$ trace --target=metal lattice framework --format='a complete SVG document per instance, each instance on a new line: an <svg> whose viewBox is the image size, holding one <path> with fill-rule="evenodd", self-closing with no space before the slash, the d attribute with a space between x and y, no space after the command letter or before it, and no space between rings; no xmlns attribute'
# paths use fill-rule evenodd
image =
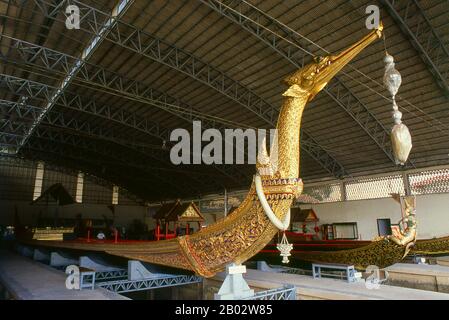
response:
<svg viewBox="0 0 449 320"><path fill-rule="evenodd" d="M68 157L63 153L47 153L42 150L38 150L24 149L21 153L26 160L39 161L44 161L47 168L51 166L51 170L70 173L70 170L65 171L65 168L69 167L81 171L87 176L96 184L112 190L114 186L118 186L120 191L128 198L141 205L145 205L149 199L148 194L130 184L119 174L110 170L104 170L104 167L94 163L86 161L85 158L78 158ZM71 174L77 176L78 171Z"/></svg>
<svg viewBox="0 0 449 320"><path fill-rule="evenodd" d="M17 94L21 93L33 98L53 99L53 105L61 105L65 107L111 120L122 125L128 126L168 142L171 131L146 117L121 109L115 109L104 105L98 106L93 98L87 101L78 95L71 94L66 91L60 93L54 99L52 93L58 89L44 84L0 74L0 78L11 91ZM110 90L130 99L145 103L169 112L173 115L189 122L201 119L203 128L212 128L223 129L223 124L203 118L197 110L177 99L153 89L139 82L122 77L114 73L93 65L83 63L78 73L84 84L93 87L99 87ZM13 48L19 51L20 55L28 65L43 68L37 63L41 61L47 70L65 73L73 63L80 60L52 50L16 39L11 38L15 44ZM238 169L232 166L213 166L229 178L233 179L237 184L249 178ZM5 61L11 61L4 57L0 57ZM310 150L317 150L315 146ZM37 116L42 118L44 114Z"/></svg>
<svg viewBox="0 0 449 320"><path fill-rule="evenodd" d="M311 43L306 42L297 34L280 22L245 2L230 0L199 0L215 11L237 24L260 40L291 63L298 68L303 67L308 60L306 58L311 52L305 48ZM342 81L339 77L335 77L323 91L357 122L361 128L365 131L394 164L394 159L389 138L389 133L383 125L367 107ZM409 161L408 166L412 165Z"/></svg>
<svg viewBox="0 0 449 320"><path fill-rule="evenodd" d="M93 125L87 121L80 121L72 117L69 117L60 112L49 111L41 119L41 123L46 125L63 129L70 129L82 132L90 136L98 139L102 139L125 145L123 140L119 138L112 128L106 128ZM13 132L18 135L24 136L27 131L27 124L37 119L43 109L32 105L6 100L0 99L0 109L5 110L12 117L16 117L21 120L14 120L14 122L9 120L5 121L5 125L1 129L1 131L11 133ZM132 145L138 143L132 141L126 141Z"/></svg>
<svg viewBox="0 0 449 320"><path fill-rule="evenodd" d="M80 70L80 68L84 62L88 60L101 43L104 37L114 26L119 18L124 15L126 11L135 0L120 0L114 8L112 12L112 16L101 22L101 27L97 35L89 43L82 53L82 60L72 65L64 77L57 89L53 91L41 113L31 125L29 131L24 136L18 147L18 151L28 140L40 123L41 119L52 109L59 96L62 95L73 79ZM55 6L49 16L56 16L59 10L64 10L66 6L70 4L70 0L65 4L63 0Z"/></svg>
<svg viewBox="0 0 449 320"><path fill-rule="evenodd" d="M296 286L292 285L284 285L283 287L279 288L272 289L255 293L252 297L245 298L242 300L296 300Z"/></svg>
<svg viewBox="0 0 449 320"><path fill-rule="evenodd" d="M0 153L3 155L11 154L15 154L15 151L11 151L11 150L15 150L16 146L20 143L21 136L4 132L0 132Z"/></svg>
<svg viewBox="0 0 449 320"><path fill-rule="evenodd" d="M128 274L128 271L123 269L122 270L104 271L99 271L95 272L95 281L99 281L97 282L104 281L113 279L117 279L127 278Z"/></svg>
<svg viewBox="0 0 449 320"><path fill-rule="evenodd" d="M59 158L54 158L50 156L42 156L38 155L34 152L32 152L27 156L27 160L22 159L11 155L2 156L8 160L10 166L21 168L24 164L24 160L29 167L35 168L39 160L45 160L46 164L46 169L49 170L73 176L76 176L80 170L86 173L85 178L95 184L112 190L113 185L115 184L119 186L122 193L128 198L139 204L143 204L144 200L134 192L129 191L129 190L113 177L106 174L101 178L101 170L96 170L83 164L83 159L78 159L81 161L73 162L69 168L65 163L61 163Z"/></svg>
<svg viewBox="0 0 449 320"><path fill-rule="evenodd" d="M248 166L176 166L167 162L171 131L175 126L190 129L192 121L201 121L203 128L272 127L278 114L277 103L281 101L276 80L307 62L315 55L326 50L299 34L297 30L330 49L345 47L364 19L362 11L370 2L310 4L306 2L285 3L280 0L263 1L207 0L175 2L116 0L117 4L106 1L0 0L2 21L0 60L0 155L13 155L78 169L107 179L146 200L171 197L178 194L197 197L226 188L229 192L249 182L252 172ZM327 202L388 196L390 177L369 176L386 172L385 176L395 176L399 187L416 194L446 192L447 186L444 174L413 170L402 171L393 165L388 131L381 124L391 122L378 96L379 82L373 88L358 79L362 74L374 81L382 75L383 65L373 62L379 52L371 47L352 65L354 70L330 82L325 94L312 102L312 110L305 117L312 133L302 131L302 175L305 179L304 202ZM411 109L404 108L414 141L411 167L446 166L448 140L432 131L447 133L446 99L436 87L435 82L447 93L449 53L445 44L448 34L444 19L449 7L440 1L421 2L413 0L402 3L397 0L382 0L383 7L390 15L384 21L387 33L396 29L394 48L404 76L414 76L401 90L401 95ZM66 8L70 3L80 7L81 30L67 31L65 26ZM424 61L426 68L414 59L414 55ZM355 126L348 119L348 115L359 124Z"/></svg>
<svg viewBox="0 0 449 320"><path fill-rule="evenodd" d="M15 137L20 137L24 135L22 134L25 134L27 130L27 126L23 123L17 123L16 121L12 121L8 119L3 119L2 124L0 127L0 132L5 135Z"/></svg>
<svg viewBox="0 0 449 320"><path fill-rule="evenodd" d="M391 194L397 193L404 196L405 190L404 183L402 175L392 175L390 176L380 177L361 179L351 182L345 183L346 200L358 200L367 199L386 198L391 196Z"/></svg>
<svg viewBox="0 0 449 320"><path fill-rule="evenodd" d="M413 194L426 194L445 193L449 193L449 169L438 169L436 170L432 170L416 173L409 174L408 176L411 192Z"/></svg>
<svg viewBox="0 0 449 320"><path fill-rule="evenodd" d="M65 91L58 96L54 103L63 107L101 117L135 129L161 139L169 138L169 130L160 126L148 119L137 114L121 109L114 109L109 106L98 105L94 99L87 100L78 95ZM0 87L6 88L11 92L19 96L24 96L35 99L47 99L55 88L45 84L3 74L0 74ZM242 172L232 166L213 166L218 170L238 183L247 180L247 176L242 174ZM62 114L51 115L45 118L50 118L50 122L63 122L62 125L69 123L76 126L76 120L63 121ZM32 115L43 118L41 113L33 109L26 112L27 115ZM86 123L81 126L87 127ZM102 129L98 129L97 134Z"/></svg>
<svg viewBox="0 0 449 320"><path fill-rule="evenodd" d="M433 27L429 19L417 0L412 0L403 2L386 0L381 0L384 6L406 37L414 47L432 75L435 81L445 94L449 98L449 69L442 67L449 62L449 48L443 41Z"/></svg>
<svg viewBox="0 0 449 320"><path fill-rule="evenodd" d="M95 141L83 139L77 136L69 135L39 127L35 132L33 139L33 143L24 147L22 153L28 157L32 154L39 159L47 161L51 160L51 156L61 159L70 159L74 163L86 166L87 163L89 169L86 172L94 173L104 171L103 165L107 164L113 167L118 168L128 167L137 171L146 173L153 179L169 187L179 193L183 193L188 186L185 182L181 181L178 184L171 181L164 181L162 177L168 174L166 170L158 168L149 168L138 162L134 164L131 156L118 152L114 152L111 148L104 145L98 145ZM150 179L144 179L137 176L133 177L121 172L121 170L113 170L115 178L111 181L127 181L132 178L136 182L145 185L145 189L154 190ZM138 191L139 196L146 200L149 196L142 191ZM109 159L100 163L92 159L93 155L95 159ZM120 186L121 183L114 183ZM79 168L79 165L74 166Z"/></svg>
<svg viewBox="0 0 449 320"><path fill-rule="evenodd" d="M100 287L113 292L120 293L140 291L170 287L198 283L202 282L202 277L197 276L193 275L161 275L157 277L152 279L136 280L130 280L112 281L97 283L96 286Z"/></svg>
<svg viewBox="0 0 449 320"><path fill-rule="evenodd" d="M302 195L298 198L297 203L320 203L371 199L388 198L395 194L403 195L408 194L417 195L447 193L449 192L449 168L446 167L424 170L415 169L398 173L371 176L349 179L333 183L329 183L316 184L305 187Z"/></svg>
<svg viewBox="0 0 449 320"><path fill-rule="evenodd" d="M182 171L178 166L168 165L170 163L165 150L146 147L145 144L124 138L116 134L112 128L105 129L104 127L100 127L87 121L79 121L75 118L67 116L60 112L50 111L41 120L43 130L37 129L37 137L45 136L48 131L54 129L58 128L60 133L66 131L65 129L70 129L71 134L76 133L90 138L112 142L125 148L137 151L142 154L155 160L167 170L172 170L180 173L197 182L202 181L196 179L207 178L211 175L203 171ZM28 104L24 104L0 99L0 109L7 109L7 113L11 116L15 115L19 118L25 118L31 115L31 121L35 120L40 113L40 108ZM15 122L7 121L4 127L8 124L9 130L5 132L5 128L0 128L1 134L16 136L26 132L26 126L24 122ZM145 165L135 163L128 153L126 158L130 157L130 165L136 167L143 169L148 169ZM215 183L210 186L218 187Z"/></svg>
<svg viewBox="0 0 449 320"><path fill-rule="evenodd" d="M97 105L94 99L85 99L78 95L65 92L58 99L55 103L69 109L77 111L119 123L150 135L157 138L164 139L169 139L169 130L160 126L149 119L128 111L121 109L114 109L109 106ZM45 119L46 123L63 127L71 128L75 128L79 130L86 129L91 134L101 135L107 138L107 134L112 134L111 129L99 128L93 131L88 122L78 123L76 119L65 119L61 112L50 112L42 117L42 108L19 102L10 101L1 99L0 106L5 109L7 113L11 113L20 118L25 118L30 117L34 120L41 116L41 121ZM45 84L32 81L3 74L0 74L0 86L21 97L25 97L44 100L54 88ZM11 128L11 132L23 132L25 124L13 124L20 127L16 129ZM108 137L113 141L116 140L113 135ZM11 127L12 122L6 124Z"/></svg>
<svg viewBox="0 0 449 320"><path fill-rule="evenodd" d="M187 188L193 188L190 184L182 179L176 182L162 178L169 173L166 169L157 167L150 167L143 165L141 161L137 162L128 154L116 152L106 145L99 145L93 140L82 139L80 137L50 130L43 128L39 128L35 130L33 143L29 146L23 147L25 148L46 153L53 153L60 156L76 159L84 159L92 164L96 164L94 160L89 160L93 154L98 159L110 159L108 160L103 160L101 164L108 164L117 167L128 167L147 174L161 183L166 185L175 190L180 194L184 193ZM151 185L151 180L137 177L132 177L133 180L137 182L140 180L144 185ZM70 148L62 148L62 145L70 146ZM198 194L200 194L199 190L195 189Z"/></svg>
<svg viewBox="0 0 449 320"><path fill-rule="evenodd" d="M226 74L189 53L134 26L115 19L115 22L102 37L113 43L189 76L198 81L210 87L249 110L274 128L278 110L258 96L251 90L233 79ZM341 177L347 174L342 165L315 141L302 145L303 150L319 163L327 171L337 177ZM102 29L102 23L109 15L77 1L71 1L83 11L83 20L90 22L85 24L89 27L86 31L98 36ZM55 7L43 0L33 0L47 18L56 19L53 13L62 6ZM303 140L307 141L310 135L303 130ZM204 124L203 128L208 128L209 124Z"/></svg>
<svg viewBox="0 0 449 320"><path fill-rule="evenodd" d="M201 117L200 112L189 105L176 98L154 89L138 81L130 79L96 65L83 62L78 73L76 80L89 87L105 89L130 99L144 103L168 112L189 122L196 120L200 120L205 122L204 126L218 129L222 128L223 124ZM63 53L38 45L34 44L15 38L4 36L12 40L11 52L17 52L21 60L13 61L7 57L0 56L3 61L19 64L23 64L60 74L64 74L70 71L71 65L81 63L79 59ZM104 114L111 115L110 120L125 120L128 124L145 129L147 133L155 136L167 141L169 140L170 130L166 128L161 128L159 124L155 122L142 123L146 119L142 119L121 109L113 111L104 106L100 110ZM87 106L82 109L86 111L99 109L95 107Z"/></svg>

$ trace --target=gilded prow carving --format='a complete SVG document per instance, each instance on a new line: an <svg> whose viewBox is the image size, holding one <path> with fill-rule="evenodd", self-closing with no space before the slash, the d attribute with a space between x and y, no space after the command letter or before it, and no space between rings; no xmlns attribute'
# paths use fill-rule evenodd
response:
<svg viewBox="0 0 449 320"><path fill-rule="evenodd" d="M234 212L223 219L191 235L183 236L171 240L129 245L105 245L101 246L84 244L82 248L86 250L102 250L111 254L152 263L190 270L200 275L209 277L222 270L230 263L242 263L256 254L269 243L278 230L267 215L267 206L263 207L259 198L264 199L277 220L283 222L295 198L301 194L303 185L299 176L300 162L300 131L302 115L307 102L311 101L341 69L371 43L380 37L383 29L382 25L359 41L339 54L316 59L284 80L288 88L283 94L284 98L277 124L278 144L271 147L271 158L265 149L260 155L257 167L258 173L255 177L261 184L262 195L256 193L256 182L253 182L246 198ZM80 244L60 243L61 247L79 248ZM278 155L275 161L272 154L277 150Z"/></svg>

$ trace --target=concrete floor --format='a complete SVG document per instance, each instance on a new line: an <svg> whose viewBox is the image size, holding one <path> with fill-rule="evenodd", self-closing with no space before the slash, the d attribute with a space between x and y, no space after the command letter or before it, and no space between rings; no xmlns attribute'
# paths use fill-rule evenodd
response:
<svg viewBox="0 0 449 320"><path fill-rule="evenodd" d="M86 290L70 290L65 287L66 274L41 263L33 261L32 259L24 257L2 250L0 253L0 282L12 295L15 299L22 300L127 300L129 299L116 293L112 293L104 289Z"/></svg>
<svg viewBox="0 0 449 320"><path fill-rule="evenodd" d="M333 279L314 279L310 276L259 271L247 268L247 272L244 276L250 287L258 291L281 287L284 284L292 284L296 286L298 299L352 300L396 300L400 299L413 300L449 300L449 294L394 286L382 285L377 289L368 289L363 282L354 283ZM121 300L129 298L102 289L88 290L68 290L65 285L66 277L65 273L33 260L7 251L0 250L0 282L16 299L37 300ZM414 278L418 274L437 276L449 279L448 267L435 266L405 265L401 264L391 267L390 272L394 270L401 273L412 273ZM212 278L205 281L205 286L219 288L224 280L224 272Z"/></svg>
<svg viewBox="0 0 449 320"><path fill-rule="evenodd" d="M266 272L251 269L247 269L247 273L244 276L250 287L258 291L281 287L284 284L292 284L296 286L297 290L297 299L314 299L337 300L435 300L449 300L449 294L385 285L381 285L379 289L368 289L364 282L350 283L340 280L323 278L321 279L315 279L310 276L280 273ZM221 273L208 281L209 285L214 285L219 286L223 280L225 275Z"/></svg>

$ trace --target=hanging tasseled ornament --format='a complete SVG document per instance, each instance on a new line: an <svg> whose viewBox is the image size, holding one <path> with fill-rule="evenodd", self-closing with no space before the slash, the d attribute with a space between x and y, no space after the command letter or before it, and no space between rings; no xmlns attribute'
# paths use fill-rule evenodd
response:
<svg viewBox="0 0 449 320"><path fill-rule="evenodd" d="M393 152L396 164L405 165L412 147L412 139L409 130L406 125L402 123L402 114L399 110L395 100L395 97L401 84L401 74L395 69L394 58L390 55L386 54L384 59L385 65L385 72L383 80L385 86L390 93L393 103L393 113L394 125L391 134L391 140Z"/></svg>
<svg viewBox="0 0 449 320"><path fill-rule="evenodd" d="M293 244L288 243L288 241L284 230L283 235L281 242L277 244L277 249L281 252L280 255L281 256L283 257L282 262L286 264L290 262L289 261L288 257L291 256L291 253L290 253L293 248Z"/></svg>

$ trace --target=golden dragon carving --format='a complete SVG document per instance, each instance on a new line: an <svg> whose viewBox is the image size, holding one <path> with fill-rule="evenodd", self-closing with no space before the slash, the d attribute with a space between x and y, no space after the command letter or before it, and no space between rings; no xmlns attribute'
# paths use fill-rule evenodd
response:
<svg viewBox="0 0 449 320"><path fill-rule="evenodd" d="M255 255L270 242L278 230L268 217L257 194L254 180L247 196L238 208L228 216L194 234L163 241L126 245L85 243L81 245L69 242L45 243L46 245L77 249L105 251L110 254L157 264L189 270L208 278L223 270L228 263L240 264ZM383 26L381 26L339 54L316 59L284 80L288 87L283 94L284 100L277 123L278 145L278 157L277 168L275 172L269 170L256 178L261 179L265 198L277 219L283 221L296 197L302 192L303 184L299 177L300 159L300 130L302 114L307 103L313 99L339 71L373 41L381 37ZM271 165L267 163L257 163L258 170Z"/></svg>

